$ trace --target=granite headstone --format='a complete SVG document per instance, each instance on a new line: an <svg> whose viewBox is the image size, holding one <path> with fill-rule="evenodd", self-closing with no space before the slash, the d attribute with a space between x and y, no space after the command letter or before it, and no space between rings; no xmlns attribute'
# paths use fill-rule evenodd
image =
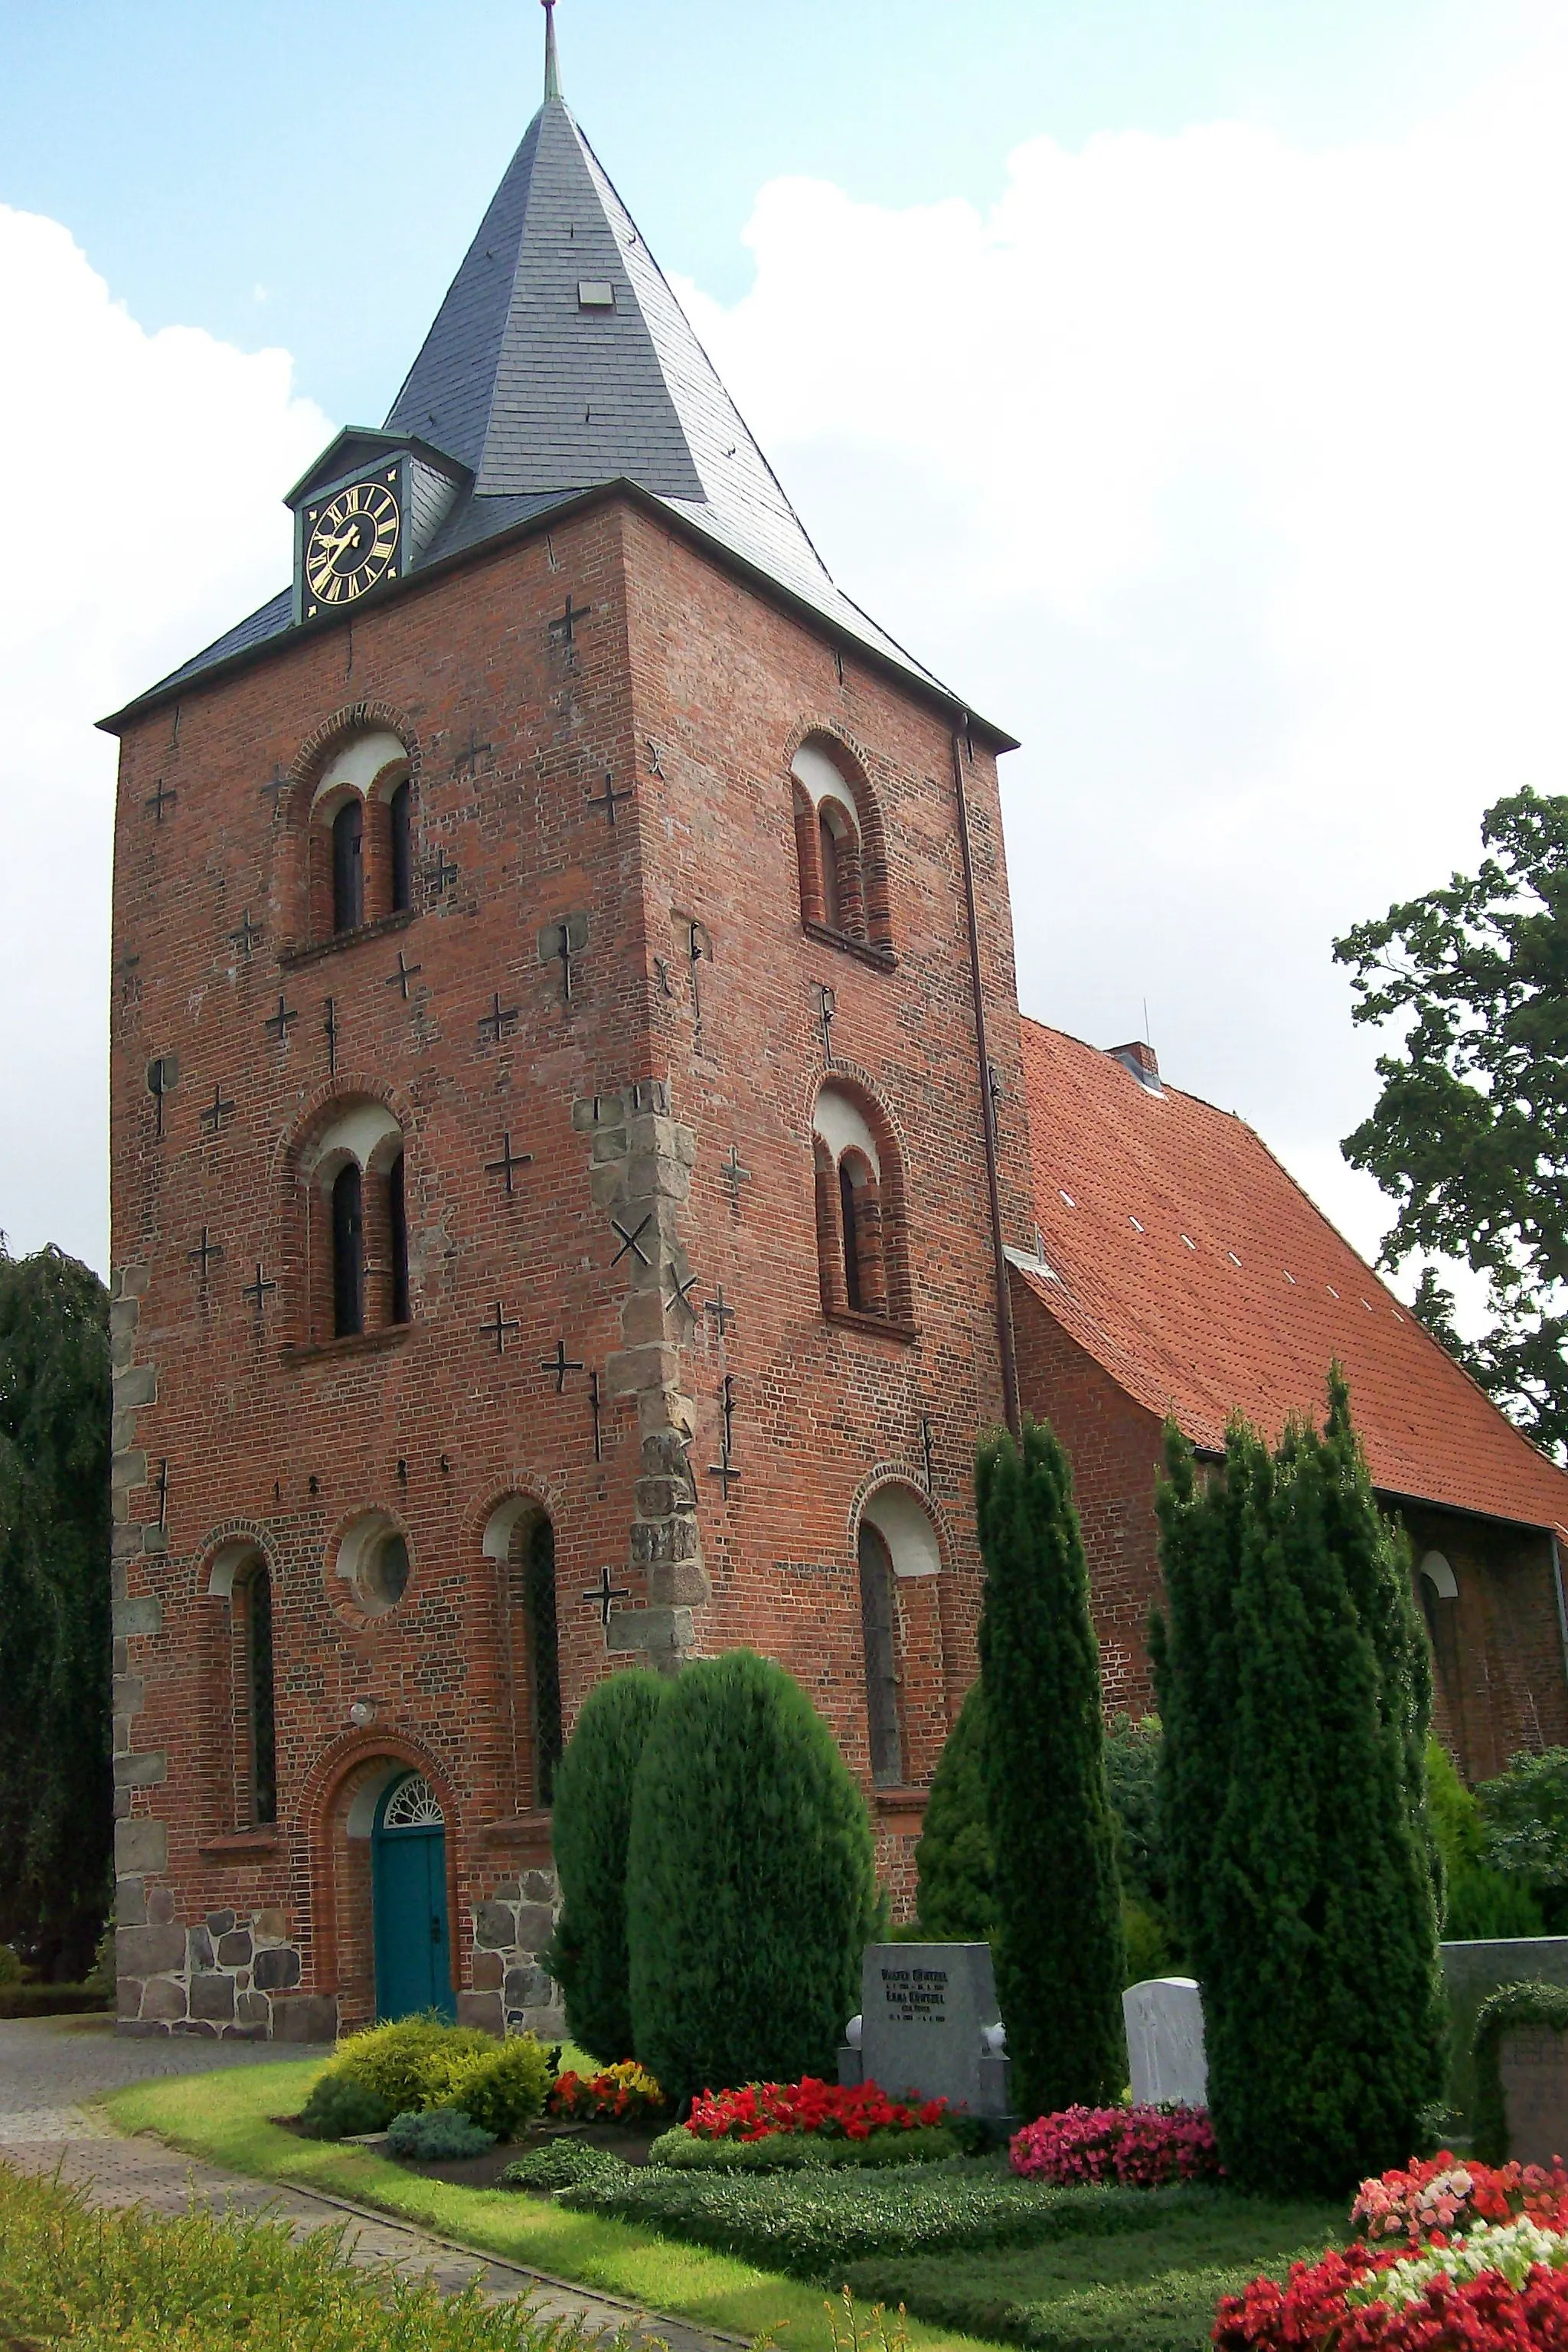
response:
<svg viewBox="0 0 1568 2352"><path fill-rule="evenodd" d="M1205 2107L1207 2095L1202 2000L1195 1979L1173 1977L1142 1981L1124 1990L1122 1997L1132 2099L1135 2105L1181 2104Z"/></svg>
<svg viewBox="0 0 1568 2352"><path fill-rule="evenodd" d="M892 2097L914 2094L922 2101L941 2096L977 2116L1001 2118L1009 2115L1009 2066L996 1999L990 1947L981 1944L894 1944L867 1947L863 1956L861 2014L852 2021L838 2060L841 2084L873 2080Z"/></svg>

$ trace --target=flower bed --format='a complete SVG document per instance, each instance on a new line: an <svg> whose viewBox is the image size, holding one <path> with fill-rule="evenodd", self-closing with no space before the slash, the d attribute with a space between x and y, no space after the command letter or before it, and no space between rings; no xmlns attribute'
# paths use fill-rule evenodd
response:
<svg viewBox="0 0 1568 2352"><path fill-rule="evenodd" d="M1344 2251L1293 2266L1284 2286L1265 2277L1220 2305L1212 2340L1224 2352L1436 2352L1464 2346L1468 2352L1521 2352L1521 2347L1568 2347L1568 2171L1511 2163L1498 2168L1460 2160L1447 2152L1361 2184L1350 2217L1365 2236Z"/></svg>
<svg viewBox="0 0 1568 2352"><path fill-rule="evenodd" d="M557 2075L545 2103L551 2116L574 2121L633 2123L658 2116L667 2105L664 2095L655 2077L634 2061L620 2062L587 2077L569 2069Z"/></svg>
<svg viewBox="0 0 1568 2352"><path fill-rule="evenodd" d="M1037 2120L1014 2135L1009 2150L1012 2169L1022 2177L1055 2185L1108 2183L1134 2188L1155 2188L1175 2183L1217 2180L1224 2176L1206 2110L1178 2105L1096 2109L1077 2105Z"/></svg>
<svg viewBox="0 0 1568 2352"><path fill-rule="evenodd" d="M890 2098L873 2080L847 2087L807 2077L794 2084L754 2084L717 2093L707 2091L694 2100L686 2129L699 2138L755 2141L774 2134L814 2134L863 2141L874 2132L906 2131L939 2125L947 2118L947 2102L940 2097L915 2107Z"/></svg>
<svg viewBox="0 0 1568 2352"><path fill-rule="evenodd" d="M1521 2214L1537 2221L1568 2227L1568 2175L1559 2163L1550 2168L1514 2162L1497 2168L1458 2159L1444 2150L1436 2157L1363 2182L1352 2207L1351 2222L1368 2240L1401 2238L1415 2245L1440 2231L1465 2231L1477 2221L1501 2221Z"/></svg>

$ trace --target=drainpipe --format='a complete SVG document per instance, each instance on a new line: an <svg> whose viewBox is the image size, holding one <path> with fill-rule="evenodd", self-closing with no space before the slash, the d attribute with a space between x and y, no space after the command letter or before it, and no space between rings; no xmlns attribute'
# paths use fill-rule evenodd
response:
<svg viewBox="0 0 1568 2352"><path fill-rule="evenodd" d="M988 1195L995 1276L995 1313L1005 1420L1016 1443L1021 1443L1021 1421L1007 1264L1005 1250L998 1171L998 1158L986 1027L973 858L960 735L954 730L951 741L969 937L972 983Z"/></svg>
<svg viewBox="0 0 1568 2352"><path fill-rule="evenodd" d="M1550 1533L1552 1570L1560 1635L1563 1654L1565 1681L1568 1681L1568 1609L1565 1605L1563 1570L1557 1530L1553 1528Z"/></svg>

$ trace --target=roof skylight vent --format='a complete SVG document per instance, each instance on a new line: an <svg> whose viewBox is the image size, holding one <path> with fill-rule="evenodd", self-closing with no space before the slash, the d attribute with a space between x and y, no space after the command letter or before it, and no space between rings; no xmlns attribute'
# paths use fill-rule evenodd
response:
<svg viewBox="0 0 1568 2352"><path fill-rule="evenodd" d="M1058 1187L1059 1198L1070 1208L1076 1208L1077 1204L1075 1200L1065 1189Z"/></svg>
<svg viewBox="0 0 1568 2352"><path fill-rule="evenodd" d="M1286 1280L1294 1286L1296 1286L1296 1277L1287 1269L1284 1270Z"/></svg>
<svg viewBox="0 0 1568 2352"><path fill-rule="evenodd" d="M1195 1252L1197 1244L1184 1232L1180 1237L1186 1247Z"/></svg>
<svg viewBox="0 0 1568 2352"><path fill-rule="evenodd" d="M1337 1300L1340 1298L1340 1294L1332 1285L1326 1285L1329 1295Z"/></svg>
<svg viewBox="0 0 1568 2352"><path fill-rule="evenodd" d="M1144 1234L1145 1228L1136 1216L1130 1214L1129 1222L1139 1234Z"/></svg>
<svg viewBox="0 0 1568 2352"><path fill-rule="evenodd" d="M1243 1262L1234 1251L1227 1251L1227 1255L1232 1263L1239 1268Z"/></svg>
<svg viewBox="0 0 1568 2352"><path fill-rule="evenodd" d="M616 308L615 289L612 281L597 280L583 280L578 283L577 295L580 310L612 310Z"/></svg>

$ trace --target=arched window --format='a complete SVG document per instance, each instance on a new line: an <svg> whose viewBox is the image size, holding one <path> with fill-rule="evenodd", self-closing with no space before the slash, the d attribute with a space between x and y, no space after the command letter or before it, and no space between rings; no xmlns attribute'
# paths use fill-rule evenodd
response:
<svg viewBox="0 0 1568 2352"><path fill-rule="evenodd" d="M847 1153L839 1162L838 1176L840 1204L841 1242L846 1302L852 1311L863 1310L863 1294L860 1275L860 1235L858 1223L854 1179L851 1167L850 1155Z"/></svg>
<svg viewBox="0 0 1568 2352"><path fill-rule="evenodd" d="M270 1572L264 1559L258 1559L238 1589L243 1596L248 1763L251 1820L257 1826L277 1822L277 1801L272 1598Z"/></svg>
<svg viewBox="0 0 1568 2352"><path fill-rule="evenodd" d="M903 1779L903 1746L900 1720L898 1656L893 1561L885 1538L869 1519L862 1517L858 1538L858 1564L868 1721L873 1781L878 1787L898 1786Z"/></svg>
<svg viewBox="0 0 1568 2352"><path fill-rule="evenodd" d="M241 1538L222 1545L213 1560L205 1590L226 1606L226 1657L214 1697L220 1715L227 1715L233 1727L228 1777L219 1801L237 1828L268 1826L278 1820L272 1580L267 1559L252 1540Z"/></svg>
<svg viewBox="0 0 1568 2352"><path fill-rule="evenodd" d="M334 1337L343 1337L363 1332L364 1326L363 1189L362 1170L353 1160L342 1168L332 1183L331 1199L333 1320Z"/></svg>
<svg viewBox="0 0 1568 2352"><path fill-rule="evenodd" d="M387 1173L387 1196L390 1267L390 1319L396 1324L409 1321L408 1248L405 1184L405 1154L399 1150Z"/></svg>
<svg viewBox="0 0 1568 2352"><path fill-rule="evenodd" d="M820 1288L825 1313L885 1319L904 1329L911 1322L911 1297L903 1249L902 1186L896 1148L876 1108L835 1083L819 1092L813 1120Z"/></svg>
<svg viewBox="0 0 1568 2352"><path fill-rule="evenodd" d="M836 942L891 950L879 819L867 783L835 747L815 740L800 746L792 763L795 832L803 924Z"/></svg>
<svg viewBox="0 0 1568 2352"><path fill-rule="evenodd" d="M358 797L345 800L333 817L331 826L332 861L332 928L335 934L359 928L364 918L363 853L363 811Z"/></svg>
<svg viewBox="0 0 1568 2352"><path fill-rule="evenodd" d="M295 1165L301 1187L302 1225L293 1244L309 1268L308 1315L299 1339L316 1344L406 1325L413 1319L407 1197L403 1131L391 1108L374 1098L343 1097L333 1103L314 1133L300 1146Z"/></svg>
<svg viewBox="0 0 1568 2352"><path fill-rule="evenodd" d="M817 829L821 872L822 920L828 929L843 929L839 885L837 845L833 826L826 807L817 811Z"/></svg>
<svg viewBox="0 0 1568 2352"><path fill-rule="evenodd" d="M563 1745L556 1604L554 1533L549 1516L527 1495L511 1495L492 1512L482 1540L485 1555L500 1564L513 1697L514 1744L521 1797L527 1793L535 1808L547 1809L552 1804L554 1779Z"/></svg>
<svg viewBox="0 0 1568 2352"><path fill-rule="evenodd" d="M346 938L368 925L414 909L415 822L408 748L390 729L364 730L340 741L315 785L311 798L309 866L310 929L312 939Z"/></svg>
<svg viewBox="0 0 1568 2352"><path fill-rule="evenodd" d="M410 910L413 905L413 856L410 807L410 782L405 775L392 793L387 804L390 834L390 909L395 912Z"/></svg>

